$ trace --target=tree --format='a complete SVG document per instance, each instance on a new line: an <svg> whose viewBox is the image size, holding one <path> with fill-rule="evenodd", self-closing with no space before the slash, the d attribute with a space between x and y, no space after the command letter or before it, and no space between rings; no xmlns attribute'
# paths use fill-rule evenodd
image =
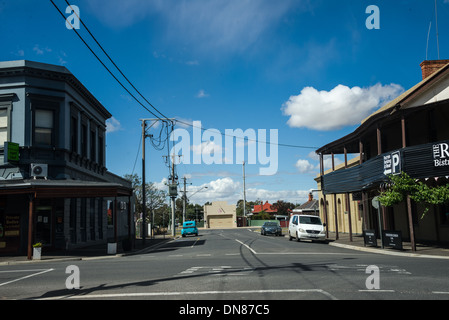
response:
<svg viewBox="0 0 449 320"><path fill-rule="evenodd" d="M417 203L420 203L424 205L424 211L421 217L422 219L428 211L430 205L440 205L449 203L449 185L430 186L418 180L417 181L404 172L399 175L390 175L389 180L390 184L386 191L382 192L379 197L380 203L385 206L392 206L401 202L408 196Z"/></svg>
<svg viewBox="0 0 449 320"><path fill-rule="evenodd" d="M295 208L295 205L289 202L286 202L282 200L278 200L277 202L273 204L273 209L276 209L278 215L282 215L289 216L290 211Z"/></svg>
<svg viewBox="0 0 449 320"><path fill-rule="evenodd" d="M154 183L145 183L145 191L146 213L147 211L146 219L147 223L151 221L151 214L159 212L162 207L166 206L166 191L161 190L157 189ZM137 218L140 218L140 213L142 213L142 183L140 177L136 174L131 175L127 174L123 177L132 183L132 185L136 202L136 210Z"/></svg>

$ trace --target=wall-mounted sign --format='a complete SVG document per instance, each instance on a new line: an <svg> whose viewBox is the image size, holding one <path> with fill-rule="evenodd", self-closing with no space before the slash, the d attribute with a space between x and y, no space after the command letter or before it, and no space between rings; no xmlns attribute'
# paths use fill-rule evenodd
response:
<svg viewBox="0 0 449 320"><path fill-rule="evenodd" d="M19 144L17 143L9 142L5 142L4 145L4 163L15 162L19 162Z"/></svg>
<svg viewBox="0 0 449 320"><path fill-rule="evenodd" d="M445 166L449 166L449 144L447 143L438 143L440 144L433 145L432 150L433 148L433 156L434 166L436 167Z"/></svg>
<svg viewBox="0 0 449 320"><path fill-rule="evenodd" d="M400 151L396 151L389 154L383 156L384 162L384 175L388 175L393 174L393 175L400 174L401 172L401 160Z"/></svg>

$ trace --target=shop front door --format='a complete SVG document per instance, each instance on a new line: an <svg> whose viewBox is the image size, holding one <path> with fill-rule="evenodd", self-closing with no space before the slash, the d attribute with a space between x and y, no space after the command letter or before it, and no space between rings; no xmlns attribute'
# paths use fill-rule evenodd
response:
<svg viewBox="0 0 449 320"><path fill-rule="evenodd" d="M36 219L35 238L35 242L41 242L45 246L52 246L52 206L37 206L36 209L36 215L35 213Z"/></svg>

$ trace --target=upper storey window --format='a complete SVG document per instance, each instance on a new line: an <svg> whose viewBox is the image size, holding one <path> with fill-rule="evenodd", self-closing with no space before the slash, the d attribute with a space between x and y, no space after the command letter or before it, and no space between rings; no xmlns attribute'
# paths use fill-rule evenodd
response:
<svg viewBox="0 0 449 320"><path fill-rule="evenodd" d="M34 143L37 145L43 145L50 146L54 144L54 110L37 109L35 110L34 137Z"/></svg>

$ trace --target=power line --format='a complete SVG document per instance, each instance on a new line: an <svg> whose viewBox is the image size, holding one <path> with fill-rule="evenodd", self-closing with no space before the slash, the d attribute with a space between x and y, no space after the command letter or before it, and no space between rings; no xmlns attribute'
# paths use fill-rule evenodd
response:
<svg viewBox="0 0 449 320"><path fill-rule="evenodd" d="M96 37L92 34L90 30L83 21L73 9L71 10L74 11L82 25L85 27L89 34L96 43L107 57L109 60L115 67L126 80L139 95L157 112L164 118L168 118L149 102L140 92L131 82L125 75L122 71L116 64L109 55L104 49L101 44L97 41ZM67 0L65 0L68 6L72 7L71 6Z"/></svg>
<svg viewBox="0 0 449 320"><path fill-rule="evenodd" d="M76 12L76 11L72 9L83 26L87 30L89 34L92 38L109 60L119 72L131 86L140 96L150 106L158 113L164 118L169 118L151 104L148 100L131 82L117 65L99 42ZM155 114L149 109L134 95L123 84L112 72L99 57L87 43L84 39L78 32L74 27L73 30L84 44L102 65L108 72L120 85L130 96L146 110L155 117L162 121L160 117ZM276 145L282 147L296 148L307 149L315 149L318 147L310 146L303 146L280 143L277 143L265 141L261 141L257 139L252 139L246 138L247 141L263 143L271 145ZM203 131L209 130L202 127L197 127L190 123L179 120L175 121L191 127L200 129ZM67 21L65 16L60 9L56 5L53 0L49 0L58 11L64 20ZM235 137L236 139L240 139L245 140L245 138L235 136L220 132L221 136L226 136ZM68 6L72 8L70 4L65 0Z"/></svg>
<svg viewBox="0 0 449 320"><path fill-rule="evenodd" d="M156 115L139 101L120 81L104 63L93 50L87 43L81 35L77 32L75 28L73 28L74 31L81 40L85 45L108 72L122 87L126 92L144 108L151 114L156 117L160 118ZM60 13L64 20L66 20L65 16L62 12L56 5L53 1L54 0L50 0L50 1L58 11Z"/></svg>

